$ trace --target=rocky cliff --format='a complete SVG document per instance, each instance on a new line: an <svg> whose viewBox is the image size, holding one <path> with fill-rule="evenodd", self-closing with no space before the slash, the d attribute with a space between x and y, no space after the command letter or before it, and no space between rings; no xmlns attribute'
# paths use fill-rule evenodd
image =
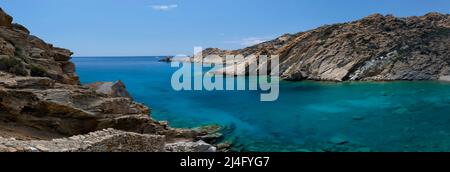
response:
<svg viewBox="0 0 450 172"><path fill-rule="evenodd" d="M23 26L12 23L12 17L0 9L0 137L11 137L22 140L47 140L85 134L108 128L135 133L152 135L156 137L151 136L133 137L139 139L159 138L163 135L165 142L170 143L177 141L193 141L210 133L206 130L173 129L168 126L167 122L159 122L150 118L150 109L142 104L134 102L126 91L123 82L109 83L96 83L89 85L81 85L75 71L75 66L70 60L72 52L68 50L55 47L34 36ZM114 138L122 136L122 134L110 133ZM5 139L0 139L0 142L5 141ZM125 134L128 138L131 134ZM113 143L109 139L108 144ZM43 142L49 146L49 142ZM140 151L148 151L147 148Z"/></svg>
<svg viewBox="0 0 450 172"><path fill-rule="evenodd" d="M286 80L312 80L345 81L373 80L377 81L396 80L450 80L450 14L430 13L423 16L416 17L398 18L391 15L385 15L375 14L354 22L329 25L312 30L295 34L286 34L274 40L243 49L228 51L213 48L205 49L203 53L203 57L214 54L222 56L240 54L247 56L251 54L257 55L279 55L280 61L279 69L281 77ZM238 66L236 70L221 70L220 73L231 75L249 74L248 68ZM196 63L200 59L191 59ZM253 62L246 61L246 65Z"/></svg>

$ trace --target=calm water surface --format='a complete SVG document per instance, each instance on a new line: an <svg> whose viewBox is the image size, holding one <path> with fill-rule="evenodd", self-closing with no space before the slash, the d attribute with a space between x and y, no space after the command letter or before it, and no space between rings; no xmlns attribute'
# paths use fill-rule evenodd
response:
<svg viewBox="0 0 450 172"><path fill-rule="evenodd" d="M167 120L175 127L195 127L211 124L217 124L227 128L226 139L236 142L235 150L244 151L394 151L450 151L450 83L440 82L361 82L357 83L297 82L282 82L279 101L273 102L260 102L260 91L188 91L176 92L171 87L171 77L176 68L171 68L169 63L159 63L157 57L77 57L72 60L76 63L78 73L83 83L121 80L125 82L129 91L137 101L152 107L152 116L159 120Z"/></svg>

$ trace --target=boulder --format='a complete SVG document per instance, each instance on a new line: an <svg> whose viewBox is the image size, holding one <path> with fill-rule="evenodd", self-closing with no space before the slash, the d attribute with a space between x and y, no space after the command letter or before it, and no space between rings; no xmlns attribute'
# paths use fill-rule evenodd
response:
<svg viewBox="0 0 450 172"><path fill-rule="evenodd" d="M26 27L22 25L17 23L13 23L12 26L14 30L20 31L24 33L25 34L30 34L30 32Z"/></svg>
<svg viewBox="0 0 450 172"><path fill-rule="evenodd" d="M53 57L55 61L68 61L70 60L72 55L73 55L73 51L72 53L70 50L59 48L53 48L52 53L54 53L54 56Z"/></svg>
<svg viewBox="0 0 450 172"><path fill-rule="evenodd" d="M92 88L98 93L109 95L115 97L123 97L132 98L126 88L125 84L121 81L118 81L114 82L98 82L86 85L91 88Z"/></svg>
<svg viewBox="0 0 450 172"><path fill-rule="evenodd" d="M183 142L180 142L168 144L165 146L165 150L169 152L217 152L217 148L213 146L202 141L192 142L187 142L181 141Z"/></svg>

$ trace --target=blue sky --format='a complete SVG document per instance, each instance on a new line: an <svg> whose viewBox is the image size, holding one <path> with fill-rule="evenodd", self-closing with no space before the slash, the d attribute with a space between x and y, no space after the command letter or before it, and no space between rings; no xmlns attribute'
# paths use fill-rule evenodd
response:
<svg viewBox="0 0 450 172"><path fill-rule="evenodd" d="M450 13L450 0L125 0L0 0L0 6L15 18L15 22L21 23L30 29L32 33L57 46L68 48L75 52L75 56L104 56L193 54L193 46L214 47L229 49L236 49L262 41L274 38L285 33L294 33L311 29L326 24L355 20L374 13L391 14L398 16L422 15L433 11L445 13Z"/></svg>

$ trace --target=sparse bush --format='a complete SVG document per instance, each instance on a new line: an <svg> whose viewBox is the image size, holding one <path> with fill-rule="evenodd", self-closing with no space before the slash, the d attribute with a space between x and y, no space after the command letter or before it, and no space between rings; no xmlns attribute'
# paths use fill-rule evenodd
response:
<svg viewBox="0 0 450 172"><path fill-rule="evenodd" d="M1 70L14 74L22 76L24 76L28 75L28 73L22 61L16 58L2 58L4 59L0 59L0 70Z"/></svg>
<svg viewBox="0 0 450 172"><path fill-rule="evenodd" d="M30 74L31 76L38 77L47 77L48 75L47 71L44 69L42 67L33 65L32 67L31 65Z"/></svg>
<svg viewBox="0 0 450 172"><path fill-rule="evenodd" d="M425 38L442 37L448 37L450 34L450 28L444 28L438 27L440 28L437 28L430 32L424 34Z"/></svg>
<svg viewBox="0 0 450 172"><path fill-rule="evenodd" d="M14 56L19 59L20 59L24 62L28 64L30 63L29 59L27 58L26 57L24 49L23 49L19 47L15 47L15 51Z"/></svg>
<svg viewBox="0 0 450 172"><path fill-rule="evenodd" d="M17 57L22 58L24 55L24 50L23 49L19 47L15 47L15 51L14 55Z"/></svg>
<svg viewBox="0 0 450 172"><path fill-rule="evenodd" d="M449 36L450 34L450 28L438 28L435 32L436 35L447 36Z"/></svg>

